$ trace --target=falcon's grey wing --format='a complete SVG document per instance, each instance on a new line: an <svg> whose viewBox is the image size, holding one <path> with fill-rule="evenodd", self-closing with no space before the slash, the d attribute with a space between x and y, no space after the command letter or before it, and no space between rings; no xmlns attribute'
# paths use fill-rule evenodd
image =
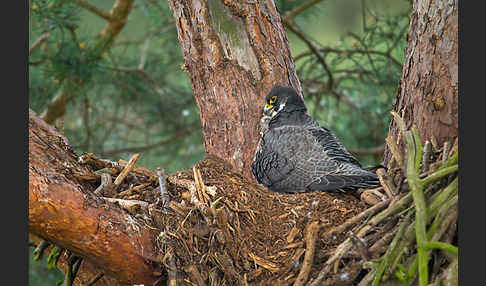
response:
<svg viewBox="0 0 486 286"><path fill-rule="evenodd" d="M286 157L280 155L276 152L265 150L263 146L263 148L260 152L256 153L255 159L251 166L252 172L258 182L259 182L265 186L271 188L274 184L278 183L288 176L289 172L293 170L293 166Z"/></svg>
<svg viewBox="0 0 486 286"><path fill-rule="evenodd" d="M275 184L275 187L286 192L301 192L309 190L333 191L338 190L346 190L370 185L374 185L377 180L376 174L362 169L359 166L356 159L350 155L332 133L326 131L326 129L308 129L303 126L290 126L286 125L275 129L271 131L265 137L267 147L287 159L294 167L285 179Z"/></svg>
<svg viewBox="0 0 486 286"><path fill-rule="evenodd" d="M260 138L254 155L253 162L251 166L252 172L257 181L267 187L271 187L275 183L281 181L293 168L285 157L281 156L277 153L266 148L265 137L269 129L268 123L271 117L263 116L260 121Z"/></svg>
<svg viewBox="0 0 486 286"><path fill-rule="evenodd" d="M349 153L346 149L334 134L330 130L323 126L319 125L313 120L311 127L309 129L319 144L323 147L323 151L331 158L340 162L349 163L356 165L360 167L362 166L357 159Z"/></svg>

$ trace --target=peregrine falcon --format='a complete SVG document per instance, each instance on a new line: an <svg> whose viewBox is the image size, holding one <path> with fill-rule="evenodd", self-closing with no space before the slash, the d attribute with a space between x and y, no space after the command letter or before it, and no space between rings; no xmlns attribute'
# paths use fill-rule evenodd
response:
<svg viewBox="0 0 486 286"><path fill-rule="evenodd" d="M275 86L266 97L266 104L264 108L264 116L261 121L261 137L251 166L252 172L257 181L267 187L273 192L286 193L297 193L308 192L316 190L330 192L346 192L356 190L360 188L370 188L380 185L376 174L362 168L361 164L349 153L338 139L328 128L321 126L312 118L308 115L305 103L292 87Z"/></svg>

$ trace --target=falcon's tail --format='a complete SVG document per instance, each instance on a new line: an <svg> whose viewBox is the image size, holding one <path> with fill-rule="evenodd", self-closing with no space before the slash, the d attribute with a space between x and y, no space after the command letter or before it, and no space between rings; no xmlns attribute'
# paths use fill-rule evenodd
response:
<svg viewBox="0 0 486 286"><path fill-rule="evenodd" d="M380 184L378 177L373 172L367 172L363 175L327 175L312 183L307 187L311 190L317 190L329 192L350 192L355 191L361 188L365 189L372 188L379 186Z"/></svg>

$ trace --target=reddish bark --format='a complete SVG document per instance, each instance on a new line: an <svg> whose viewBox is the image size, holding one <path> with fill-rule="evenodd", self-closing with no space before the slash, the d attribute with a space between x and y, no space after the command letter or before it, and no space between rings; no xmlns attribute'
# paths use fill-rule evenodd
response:
<svg viewBox="0 0 486 286"><path fill-rule="evenodd" d="M408 42L401 80L399 85L397 99L394 109L398 114L402 115L408 127L416 125L423 142L435 137L440 146L446 141L454 140L458 135L458 23L457 0L437 1L425 0L423 1L414 1L410 24L410 31L408 35ZM394 120L392 119L389 130L389 135L397 138L398 128ZM386 147L384 159L385 166L391 160L391 151Z"/></svg>
<svg viewBox="0 0 486 286"><path fill-rule="evenodd" d="M199 0L195 1L169 0L173 13L185 61L184 65L190 76L195 98L199 108L203 131L206 153L216 155L230 162L235 170L251 178L250 166L259 136L259 123L265 96L275 84L291 85L301 93L301 87L296 74L287 39L282 25L280 16L273 1L241 1Z"/></svg>
<svg viewBox="0 0 486 286"><path fill-rule="evenodd" d="M153 283L157 277L152 276L153 268L149 260L154 260L154 248L151 232L140 223L135 224L136 220L115 205L108 204L95 199L92 193L92 187L76 179L74 173L83 174L89 171L86 166L79 165L76 157L56 131L31 112L29 116L29 232L61 247L67 248L77 255L84 258L94 266L103 270L105 274L114 277L122 283Z"/></svg>

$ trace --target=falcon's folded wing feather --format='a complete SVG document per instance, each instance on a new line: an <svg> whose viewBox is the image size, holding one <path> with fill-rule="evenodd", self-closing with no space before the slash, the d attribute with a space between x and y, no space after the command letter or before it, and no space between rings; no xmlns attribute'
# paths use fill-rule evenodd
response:
<svg viewBox="0 0 486 286"><path fill-rule="evenodd" d="M361 165L357 159L348 152L345 148L339 141L335 135L328 129L322 126L318 126L316 122L317 128L311 128L310 130L312 134L316 139L319 144L323 147L323 151L331 158L334 160L347 163L350 163L361 167Z"/></svg>
<svg viewBox="0 0 486 286"><path fill-rule="evenodd" d="M280 182L282 180L292 171L294 167L292 163L285 157L280 155L276 152L260 150L260 152L256 153L255 160L251 166L252 172L256 179L265 186L269 187L276 183Z"/></svg>

